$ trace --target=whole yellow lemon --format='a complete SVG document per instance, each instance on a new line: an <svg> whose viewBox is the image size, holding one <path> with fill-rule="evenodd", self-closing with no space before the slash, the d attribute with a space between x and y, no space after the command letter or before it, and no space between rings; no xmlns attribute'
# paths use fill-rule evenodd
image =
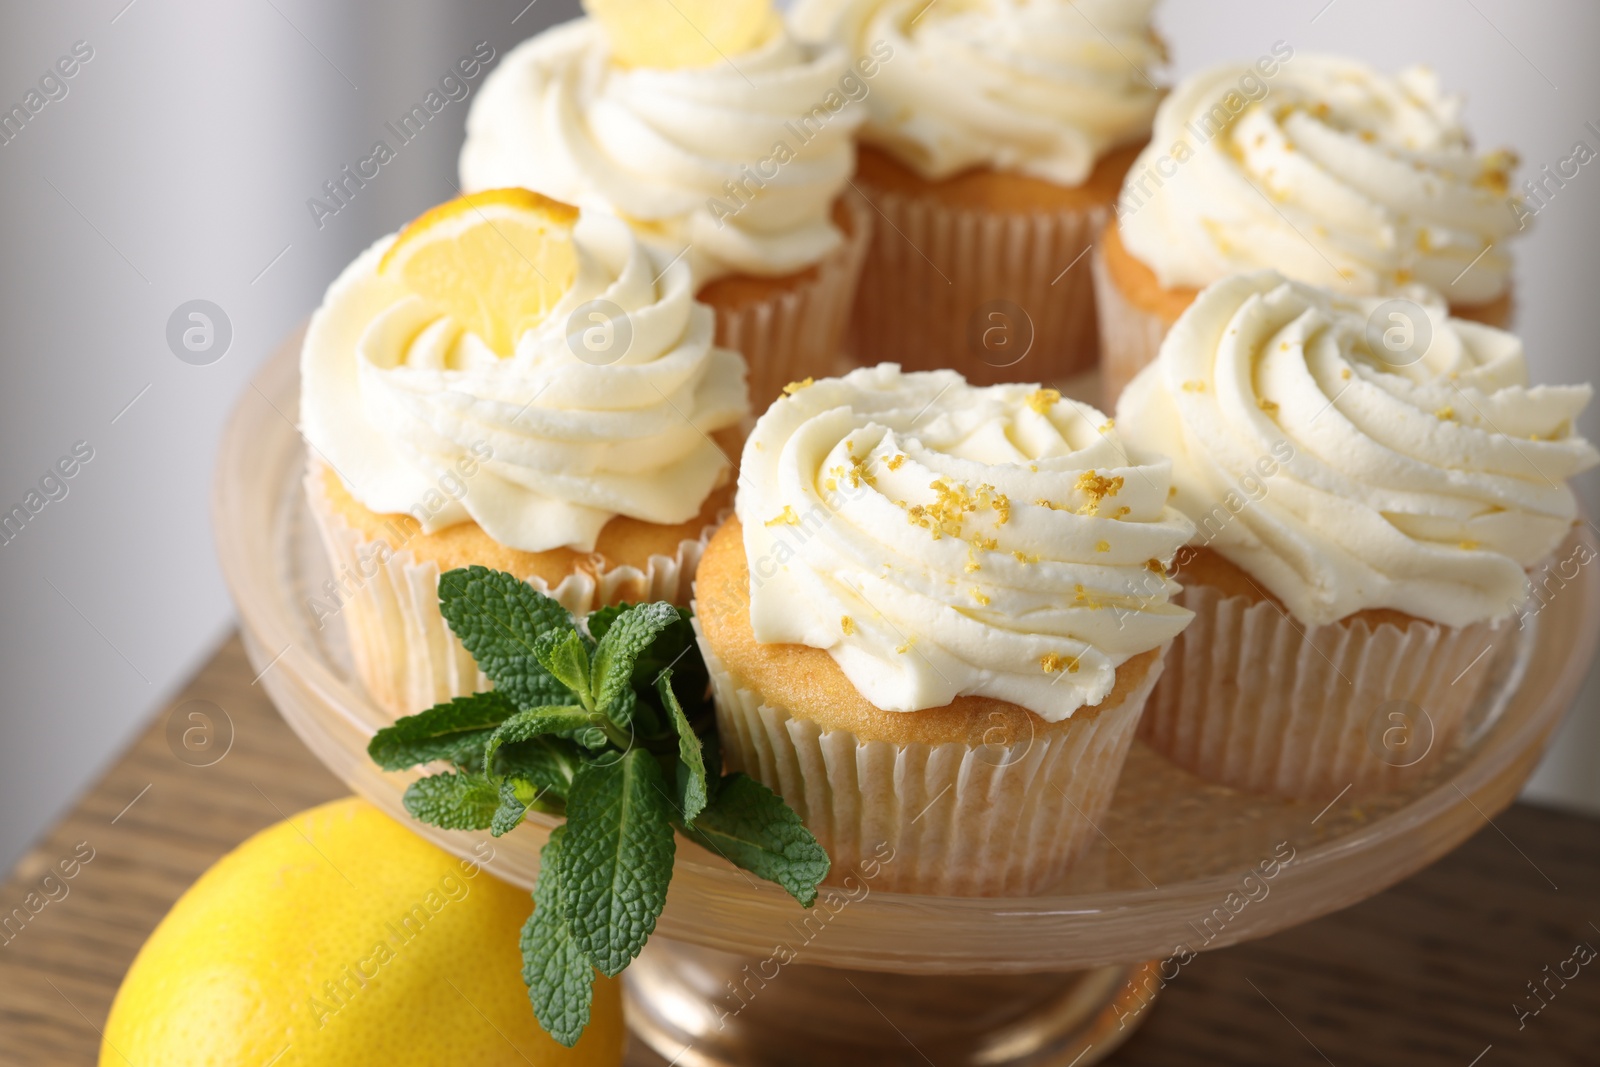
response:
<svg viewBox="0 0 1600 1067"><path fill-rule="evenodd" d="M530 895L488 875L476 861L456 859L354 797L311 809L259 833L214 865L182 897L144 945L119 990L104 1032L101 1067L223 1067L331 1067L472 1064L476 1067L616 1067L621 1061L625 1034L619 982L597 978L591 1023L575 1049L564 1049L539 1028L521 980L520 929L531 909Z"/></svg>

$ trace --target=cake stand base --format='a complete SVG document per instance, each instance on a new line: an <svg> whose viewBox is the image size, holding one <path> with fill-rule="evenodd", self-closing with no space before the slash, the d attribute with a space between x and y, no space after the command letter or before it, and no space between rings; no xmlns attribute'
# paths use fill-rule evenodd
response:
<svg viewBox="0 0 1600 1067"><path fill-rule="evenodd" d="M942 1067L1086 1067L1112 1053L1145 1017L1154 995L1154 983L1131 982L1151 964L1121 965L1063 974L925 976L846 970L794 962L782 950L767 958L735 955L656 937L625 973L628 1021L633 1034L675 1067L810 1067L821 1063L922 1067L935 1061Z"/></svg>

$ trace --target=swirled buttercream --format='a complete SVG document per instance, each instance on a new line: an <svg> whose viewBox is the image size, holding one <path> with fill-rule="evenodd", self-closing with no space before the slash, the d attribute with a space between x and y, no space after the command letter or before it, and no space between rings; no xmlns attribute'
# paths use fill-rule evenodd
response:
<svg viewBox="0 0 1600 1067"><path fill-rule="evenodd" d="M885 148L927 180L938 180L978 166L1018 173L1070 187L1081 185L1108 150L1146 138L1161 94L1151 76L1164 61L1161 45L1150 29L1150 13L1157 0L942 0L801 0L794 22L803 35L841 42L858 58L889 54L866 101L870 116L862 138Z"/></svg>
<svg viewBox="0 0 1600 1067"><path fill-rule="evenodd" d="M1191 616L1168 601L1175 588L1164 568L1191 533L1189 522L1167 505L1169 473L1166 461L1130 464L1115 429L1095 410L1032 386L971 387L954 371L903 373L891 363L798 388L767 411L747 443L737 502L751 573L751 622L757 640L825 648L862 695L884 710L907 711L943 706L959 695L976 694L1010 701L1054 722L1101 701L1113 687L1117 665L1174 637Z"/></svg>
<svg viewBox="0 0 1600 1067"><path fill-rule="evenodd" d="M1600 461L1594 448L1572 430L1592 391L1589 386L1528 386L1522 343L1511 334L1447 315L1443 303L1418 292L1427 322L1391 321L1380 298L1347 298L1264 271L1232 277L1203 291L1167 336L1158 359L1143 370L1120 398L1118 420L1139 452L1172 457L1177 506L1198 524L1197 540L1234 562L1306 624L1327 624L1367 608L1387 608L1455 627L1505 615L1526 598L1525 571L1553 550L1570 530L1577 504L1564 480ZM1432 337L1421 357L1391 355L1383 331L1402 328Z"/></svg>
<svg viewBox="0 0 1600 1067"><path fill-rule="evenodd" d="M412 512L444 486L449 503L420 515L428 532L471 519L503 546L538 552L564 546L589 552L605 523L618 514L665 525L688 521L727 472L727 460L707 435L740 422L749 411L743 358L713 345L713 312L694 300L686 264L667 265L638 242L624 223L609 216L583 213L573 231L578 267L575 283L547 318L521 336L511 357L499 358L481 340L376 269L393 237L381 239L342 273L313 317L303 349L301 428L314 454L334 467L357 500L376 513ZM632 335L622 356L604 364L579 358L585 330L610 328ZM594 300L608 301L609 322L573 313ZM477 473L463 480L456 464L469 458Z"/></svg>
<svg viewBox="0 0 1600 1067"><path fill-rule="evenodd" d="M841 48L808 47L782 31L754 50L710 67L664 70L615 65L601 25L581 17L532 38L511 51L486 81L470 112L460 163L462 185L467 192L506 186L523 186L569 203L611 211L631 221L641 238L668 258L687 254L697 286L731 272L775 277L801 270L821 260L843 240L830 214L854 167L853 131L865 115L850 97L854 81Z"/></svg>
<svg viewBox="0 0 1600 1067"><path fill-rule="evenodd" d="M1233 273L1271 267L1306 281L1360 296L1394 292L1413 282L1431 286L1458 307L1493 301L1506 291L1511 273L1503 241L1519 228L1507 189L1515 157L1505 151L1477 156L1459 119L1461 100L1442 92L1432 71L1413 67L1390 79L1351 59L1292 54L1266 79L1251 65L1218 66L1185 79L1160 106L1150 144L1131 168L1118 206L1120 235L1129 252L1152 269L1162 286L1201 288Z"/></svg>

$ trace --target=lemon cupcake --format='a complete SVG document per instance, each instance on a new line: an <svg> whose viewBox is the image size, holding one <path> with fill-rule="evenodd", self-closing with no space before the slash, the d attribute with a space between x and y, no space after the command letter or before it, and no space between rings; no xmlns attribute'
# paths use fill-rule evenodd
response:
<svg viewBox="0 0 1600 1067"><path fill-rule="evenodd" d="M1093 368L1096 340L1092 286L1085 254L1110 217L1123 174L1148 136L1160 93L1152 78L1165 55L1149 24L1155 0L1039 0L1024 5L999 1L927 4L926 0L801 0L793 17L802 34L843 43L858 59L875 62L855 184L880 214L847 337L851 352L899 362L911 369L957 368L978 385L1029 378L1056 379Z"/></svg>
<svg viewBox="0 0 1600 1067"><path fill-rule="evenodd" d="M1506 622L1527 596L1527 572L1569 535L1577 507L1565 480L1600 459L1572 427L1591 395L1590 386L1528 387L1522 345L1508 332L1448 316L1442 301L1426 306L1421 328L1431 335L1398 361L1380 342L1382 298L1349 298L1266 271L1232 277L1203 291L1167 336L1158 359L1133 379L1118 405L1118 423L1139 454L1171 456L1176 504L1197 526L1196 540L1179 555L1180 603L1195 611L1195 623L1177 639L1140 731L1145 740L1178 764L1212 781L1254 791L1325 801L1347 789L1389 789L1435 769L1448 754L1506 636Z"/></svg>
<svg viewBox="0 0 1600 1067"><path fill-rule="evenodd" d="M1055 882L1089 841L1110 799L1165 647L1187 622L1163 569L1193 529L1168 503L1168 464L1129 464L1114 428L1097 412L1034 386L971 387L952 371L908 373L884 364L808 386L777 402L759 421L745 448L736 514L707 547L696 584L696 608L727 761L782 794L827 849L837 872L890 848L894 857L876 886L961 896L1037 892Z"/></svg>
<svg viewBox="0 0 1600 1067"><path fill-rule="evenodd" d="M490 686L440 615L436 589L441 572L476 564L516 573L579 615L613 602L663 599L685 604L704 540L732 499L732 463L749 409L742 358L713 344L712 310L693 300L689 267L660 260L615 217L575 210L525 190L500 190L449 202L370 248L335 280L309 327L302 354L301 426L310 453L308 495L333 565L333 577L307 601L317 626L336 616L347 629L358 672L379 704L399 716Z"/></svg>
<svg viewBox="0 0 1600 1067"><path fill-rule="evenodd" d="M1425 68L1409 68L1391 79L1350 58L1297 54L1280 41L1255 62L1217 66L1184 80L1160 106L1151 142L1127 174L1113 225L1107 228L1094 258L1105 396L1112 399L1141 366L1155 358L1161 338L1201 289L1233 273L1267 268L1351 295L1383 295L1420 283L1443 295L1453 314L1503 327L1510 322L1511 265L1504 242L1521 227L1508 188L1516 157L1505 150L1477 156L1460 120L1461 100L1441 92L1436 76Z"/></svg>
<svg viewBox="0 0 1600 1067"><path fill-rule="evenodd" d="M856 102L865 86L841 49L803 45L793 38L768 0L589 0L587 16L553 27L513 49L486 81L471 110L459 166L465 191L523 185L560 200L618 213L665 262L680 257L689 264L699 298L716 312L717 341L746 355L753 394L765 403L788 382L833 368L872 226L870 210L846 188L855 161L852 133L864 116Z"/></svg>

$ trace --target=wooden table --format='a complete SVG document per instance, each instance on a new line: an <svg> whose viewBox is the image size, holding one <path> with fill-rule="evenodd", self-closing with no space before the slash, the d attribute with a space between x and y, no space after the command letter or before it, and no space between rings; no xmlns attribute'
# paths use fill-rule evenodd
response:
<svg viewBox="0 0 1600 1067"><path fill-rule="evenodd" d="M1164 992L1142 1029L1107 1063L1144 1065L1437 1064L1453 1067L1600 1063L1600 960L1564 984L1549 977L1582 941L1600 948L1600 822L1519 804L1442 862L1362 905L1264 940L1201 956ZM201 699L225 709L234 729L231 749L214 765L196 768L178 758L168 740L168 710L14 869L0 891L0 915L20 905L58 861L93 850L60 899L50 903L0 947L0 1062L10 1067L94 1063L111 998L140 944L180 893L209 865L255 830L347 791L295 739L257 686L238 640L229 640L170 707ZM1548 1004L1520 1025L1513 1006L1536 1007L1528 983L1542 984ZM663 1062L637 1047L629 1062L640 1067Z"/></svg>

